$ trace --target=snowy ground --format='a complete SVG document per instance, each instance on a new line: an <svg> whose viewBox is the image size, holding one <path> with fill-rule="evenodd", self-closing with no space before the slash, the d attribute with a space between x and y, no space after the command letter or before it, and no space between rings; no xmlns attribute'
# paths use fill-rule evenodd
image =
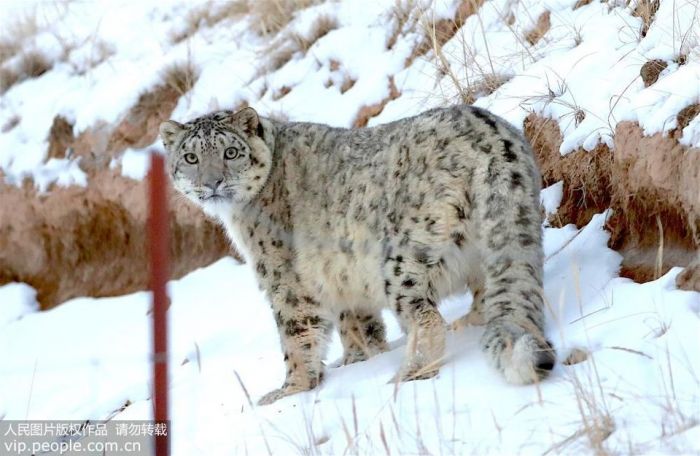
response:
<svg viewBox="0 0 700 456"><path fill-rule="evenodd" d="M248 267L227 258L170 284L171 388L174 454L266 454L268 445L273 454L412 453L450 454L493 453L566 453L594 450L599 445L612 453L683 453L700 451L700 359L698 346L700 299L697 293L675 290L676 268L657 281L641 285L616 277L620 256L606 247L607 235L602 229L605 214L601 214L580 231L571 226L545 229L545 291L551 307L548 335L558 349L560 362L549 379L538 386L510 386L488 365L477 344L482 328L470 327L449 335L447 359L438 378L395 386L388 383L400 364L405 343L396 323L388 316L393 350L362 363L330 369L321 388L262 407L251 407L243 385L253 401L282 383L284 370L272 315ZM12 312L0 331L0 415L7 419L107 419L150 419L152 411L149 390L149 299L147 293L100 299L79 298L46 312L37 312L31 291L19 284L0 288L0 310ZM442 311L449 322L467 311L471 296L457 296L443 303ZM560 363L575 347L591 352L588 360L568 367ZM341 354L341 348L336 335L328 359L329 364Z"/></svg>
<svg viewBox="0 0 700 456"><path fill-rule="evenodd" d="M243 385L253 401L283 382L284 368L272 315L247 266L225 259L171 283L171 387L174 454L488 453L700 453L700 294L675 289L676 268L656 281L642 285L617 277L621 257L607 248L603 213L585 227L545 228L545 289L550 306L548 334L558 350L559 362L550 378L538 386L511 387L490 367L477 347L482 328L467 328L448 336L448 357L437 379L399 385L387 384L401 363L404 340L391 316L387 314L393 350L363 363L329 370L321 388L262 407L251 407ZM349 127L360 108L388 98L390 76L401 93L369 125L414 114L425 108L456 101L457 88L448 75L441 76L432 53L403 68L421 34L419 29L402 29L392 50L385 47L396 19L393 0L356 2L348 0L306 9L286 29L304 36L321 13L336 18L337 27L275 71L265 71L270 42L251 33L246 19L231 19L199 29L191 38L173 44L172 37L185 28L192 5L185 2L79 2L51 12L63 18L24 44L24 50L40 50L55 64L49 72L11 87L0 99L0 126L18 123L0 134L0 169L9 183L32 175L37 185L85 185L87 177L70 158L45 162L47 134L54 115L61 114L74 123L76 134L100 121L116 123L144 91L161 82L162 71L173 63L189 61L200 73L193 90L182 99L172 116L180 121L216 108L232 108L245 100L261 112ZM675 128L675 113L700 99L697 2L664 0L646 37L639 36L640 19L630 15L634 7L595 2L574 10L575 0L519 1L496 0L488 3L444 46L444 54L464 87L488 73L504 75L511 79L493 93L475 101L520 126L529 111L558 120L564 136L563 153L609 141L616 121L638 120L648 134ZM22 283L0 287L0 417L7 419L150 419L149 354L148 293L104 299L77 298L47 312L38 312L33 290ZM551 11L552 28L534 47L519 38L546 8ZM653 57L669 61L657 84L645 89L638 77L641 65ZM117 162L124 174L139 180L145 174L144 152L129 150ZM448 322L467 312L470 296L450 298L441 308ZM700 147L700 116L683 131L682 142ZM432 13L435 19L453 16L457 2L438 1ZM569 367L561 363L574 348L591 352L587 360ZM561 187L545 190L544 205L552 213ZM329 365L341 354L336 336L328 357ZM356 83L344 94L339 88L348 77ZM674 62L682 54L688 56L684 65Z"/></svg>

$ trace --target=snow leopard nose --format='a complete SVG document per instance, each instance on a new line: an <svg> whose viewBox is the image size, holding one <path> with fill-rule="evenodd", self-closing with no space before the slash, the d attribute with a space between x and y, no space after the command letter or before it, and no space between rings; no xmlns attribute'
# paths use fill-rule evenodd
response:
<svg viewBox="0 0 700 456"><path fill-rule="evenodd" d="M216 191L222 183L223 181L223 177L222 177L215 180L209 181L210 182L204 184L205 186L214 192L216 192Z"/></svg>

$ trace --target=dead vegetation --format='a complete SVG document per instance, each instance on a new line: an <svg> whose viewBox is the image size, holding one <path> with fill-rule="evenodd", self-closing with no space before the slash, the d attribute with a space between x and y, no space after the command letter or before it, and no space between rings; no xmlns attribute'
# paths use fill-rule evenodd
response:
<svg viewBox="0 0 700 456"><path fill-rule="evenodd" d="M545 452L546 455L552 452L561 453L563 449L580 440L585 439L589 448L593 450L593 454L603 456L610 454L605 444L606 440L612 435L616 428L615 422L610 411L596 366L594 361L590 370L585 379L574 373L570 375L570 380L574 391L579 414L581 421L581 428Z"/></svg>
<svg viewBox="0 0 700 456"><path fill-rule="evenodd" d="M87 187L74 186L57 188L40 198L31 184L22 188L0 183L0 285L12 282L24 282L36 288L41 309L47 309L77 296L116 296L148 288L148 268L147 257L143 255L146 247L146 181L135 181L121 176L118 170L102 170L92 176ZM220 227L171 191L170 232L171 278L178 278L195 269L209 264L225 255L236 255Z"/></svg>
<svg viewBox="0 0 700 456"><path fill-rule="evenodd" d="M289 62L297 54L306 54L313 45L320 39L331 31L337 28L338 24L335 18L325 15L321 15L314 20L307 34L301 34L297 32L290 32L283 34L276 39L261 53L266 56L268 62L265 70L269 72L275 71L279 69Z"/></svg>
<svg viewBox="0 0 700 456"><path fill-rule="evenodd" d="M529 115L524 124L524 132L532 145L542 172L544 186L564 181L563 199L559 209L549 220L554 227L573 223L580 227L588 223L593 215L611 207L614 211L606 226L611 234L609 246L622 254L624 258L621 275L642 282L653 280L673 266L686 265L693 261L700 243L696 233L700 231L700 202L697 197L700 192L700 157L687 153L687 149L679 145L676 138L658 134L647 138L638 125L628 122L620 122L615 129L615 155L603 144L590 151L576 151L561 157L559 150L561 136L557 121Z"/></svg>
<svg viewBox="0 0 700 456"><path fill-rule="evenodd" d="M351 78L346 76L346 77L341 85L339 89L340 89L341 94L344 94L354 86L356 81L355 80Z"/></svg>
<svg viewBox="0 0 700 456"><path fill-rule="evenodd" d="M388 102L399 97L400 93L395 85L393 77L390 77L388 81L389 89L389 95L382 100L374 104L365 106L361 108L353 124L353 128L361 128L367 126L369 119L380 114Z"/></svg>
<svg viewBox="0 0 700 456"><path fill-rule="evenodd" d="M510 76L497 73L494 69L492 62L489 62L489 66L485 68L479 65L476 61L474 51L470 48L468 44L463 42L462 45L465 60L468 60L473 72L471 78L466 72L463 79L450 64L448 59L444 54L440 45L435 47L436 64L438 75L447 76L452 85L452 91L456 93L456 99L447 98L445 101L449 103L458 103L471 104L475 102L477 98L490 95L509 80Z"/></svg>
<svg viewBox="0 0 700 456"><path fill-rule="evenodd" d="M321 38L339 26L335 18L327 15L319 15L314 21L307 35L302 35L297 33L291 34L290 38L295 48L302 53L306 53L311 47L315 43Z"/></svg>
<svg viewBox="0 0 700 456"><path fill-rule="evenodd" d="M262 53L267 60L267 63L261 71L261 76L266 72L273 72L281 68L291 60L297 52L297 50L288 40L279 46L270 46L267 50Z"/></svg>
<svg viewBox="0 0 700 456"><path fill-rule="evenodd" d="M642 22L639 32L641 38L645 37L655 17L660 5L660 0L639 0L635 8L632 12L633 16L640 18Z"/></svg>
<svg viewBox="0 0 700 456"><path fill-rule="evenodd" d="M36 16L29 14L13 18L12 22L3 25L5 29L0 32L0 94L4 93L13 85L28 79L39 76L49 70L52 66L44 54L35 50L27 49L27 43L40 31L41 27Z"/></svg>
<svg viewBox="0 0 700 456"><path fill-rule="evenodd" d="M0 94L6 92L12 86L23 81L40 76L51 69L52 65L42 53L35 51L31 51L20 55L17 62L13 65L5 64L0 70Z"/></svg>
<svg viewBox="0 0 700 456"><path fill-rule="evenodd" d="M0 38L0 65L15 56L21 53L26 41L37 33L39 29L39 25L35 17L30 15L14 17L12 23L3 24L4 29Z"/></svg>
<svg viewBox="0 0 700 456"><path fill-rule="evenodd" d="M248 15L250 13L252 29L259 34L265 36L269 36L277 34L293 19L296 12L314 5L320 3L320 0L248 0L246 3L248 7Z"/></svg>
<svg viewBox="0 0 700 456"><path fill-rule="evenodd" d="M404 65L409 66L415 59L425 55L430 51L439 49L452 38L463 25L468 17L476 13L484 2L484 0L465 0L460 3L453 18L436 20L429 16L429 10L419 8L414 0L397 1L392 13L394 20L394 27L387 44L387 49L392 49L400 35L414 31L418 31L423 37L413 50Z"/></svg>
<svg viewBox="0 0 700 456"><path fill-rule="evenodd" d="M544 187L564 180L564 193L560 207L550 220L551 226L561 226L571 223L581 226L586 225L593 216L610 206L611 171L613 160L612 154L608 148L602 145L591 151L575 152L562 156L558 150L562 140L557 120L543 119L531 113L524 122L524 132L533 147L542 174Z"/></svg>
<svg viewBox="0 0 700 456"><path fill-rule="evenodd" d="M645 87L649 87L657 81L660 74L668 65L665 61L659 59L655 59L646 62L640 69L640 75Z"/></svg>
<svg viewBox="0 0 700 456"><path fill-rule="evenodd" d="M386 44L386 48L389 50L393 49L400 35L416 29L419 20L424 11L417 8L415 0L395 0L395 3L391 10L390 18L393 22L392 32Z"/></svg>
<svg viewBox="0 0 700 456"><path fill-rule="evenodd" d="M700 114L700 104L696 103L688 106L684 108L677 114L676 118L677 122L677 126L673 133L676 133L680 137L681 133L684 128L688 126L691 121Z"/></svg>
<svg viewBox="0 0 700 456"><path fill-rule="evenodd" d="M345 93L353 87L357 80L352 79L346 72L342 70L341 64L336 60L330 60L329 65L329 70L332 72L340 72L342 75L342 82L338 87L341 94ZM325 85L326 88L332 87L334 84L334 79L329 78Z"/></svg>
<svg viewBox="0 0 700 456"><path fill-rule="evenodd" d="M142 94L136 103L113 131L107 144L108 155L112 156L128 147L141 148L148 146L156 140L160 123L168 119L175 108L179 99L192 88L197 79L198 75L191 65L187 63L170 66L164 72L162 78L164 83Z"/></svg>
<svg viewBox="0 0 700 456"><path fill-rule="evenodd" d="M525 38L527 42L531 45L535 45L549 30L551 26L550 13L549 11L544 11L538 18L534 27L526 33Z"/></svg>
<svg viewBox="0 0 700 456"><path fill-rule="evenodd" d="M272 98L275 102L276 101L282 98L292 91L291 87L286 86L282 86L281 88L276 91L272 94Z"/></svg>
<svg viewBox="0 0 700 456"><path fill-rule="evenodd" d="M198 78L198 72L194 67L190 60L186 62L172 65L166 68L161 74L161 76L166 86L167 86L182 96L186 94L192 89Z"/></svg>
<svg viewBox="0 0 700 456"><path fill-rule="evenodd" d="M49 146L47 158L65 158L68 150L74 141L73 126L66 118L58 114L54 119L51 128L50 128L48 140Z"/></svg>
<svg viewBox="0 0 700 456"><path fill-rule="evenodd" d="M186 25L184 29L174 32L171 37L171 42L175 44L185 40L193 36L202 28L206 28L211 27L225 20L239 17L249 13L250 9L246 0L230 0L228 1L209 1L196 8L194 8L187 14L186 21Z"/></svg>
<svg viewBox="0 0 700 456"><path fill-rule="evenodd" d="M509 75L499 73L495 69L490 53L486 52L486 62L483 62L483 57L476 52L472 44L466 40L464 36L455 37L459 29L470 16L476 14L483 3L481 0L469 0L461 3L449 28L443 28L441 33L439 23L431 22L424 28L430 47L434 55L434 63L438 77L441 81L445 75L452 87L447 89L441 87L446 104L459 103L472 104L480 97L486 96L494 92L510 79ZM453 38L459 40L460 55L446 56L443 48L445 43ZM459 73L450 62L458 61L457 68L464 68L464 74ZM418 55L415 50L406 64L411 62ZM420 44L416 50L423 52Z"/></svg>
<svg viewBox="0 0 700 456"><path fill-rule="evenodd" d="M63 158L67 156L80 158L79 167L91 175L107 168L111 160L116 157L127 148L145 148L156 140L158 132L158 125L169 118L180 98L190 90L196 81L197 74L190 64L177 64L166 68L162 74L162 83L141 95L136 103L116 126L98 123L74 136L72 124L62 116L55 116L48 138L49 147L47 158Z"/></svg>
<svg viewBox="0 0 700 456"><path fill-rule="evenodd" d="M188 62L166 68L162 75L162 83L140 96L137 102L117 126L99 123L76 135L71 121L61 116L55 117L47 139L49 145L47 158L80 157L79 165L89 174L88 187L53 187L46 196L39 198L30 180L21 187L2 185L0 208L21 208L11 216L0 217L0 284L16 281L25 282L37 289L39 302L44 310L76 296L113 296L146 289L147 265L142 254L145 247L144 227L146 214L144 182L136 182L109 168L109 162L127 147L146 147L155 141L159 123L168 118L180 98L190 90L196 81L197 73ZM179 277L194 269L208 264L226 254L236 255L220 228L172 193L174 208L170 215L172 238L171 251L173 262L172 278ZM29 53L22 56L17 66L20 77L35 77L47 70L49 65L41 55ZM13 128L20 120L16 118L4 126L4 131Z"/></svg>
<svg viewBox="0 0 700 456"><path fill-rule="evenodd" d="M6 133L10 131L16 127L20 122L21 120L19 116L15 115L14 115L4 123L0 129L1 134L2 133Z"/></svg>
<svg viewBox="0 0 700 456"><path fill-rule="evenodd" d="M696 260L683 270L684 271L677 276L676 281L678 288L683 290L700 292L700 255Z"/></svg>

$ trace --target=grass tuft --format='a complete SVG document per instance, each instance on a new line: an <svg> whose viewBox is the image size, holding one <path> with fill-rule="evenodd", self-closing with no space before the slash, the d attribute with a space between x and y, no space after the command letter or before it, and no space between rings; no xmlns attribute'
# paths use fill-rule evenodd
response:
<svg viewBox="0 0 700 456"><path fill-rule="evenodd" d="M263 53L267 58L267 64L264 70L271 72L278 70L289 62L297 54L305 54L320 39L339 26L335 18L326 15L322 15L316 18L309 31L306 35L295 32L284 33L272 42Z"/></svg>
<svg viewBox="0 0 700 456"><path fill-rule="evenodd" d="M639 17L642 21L641 27L639 32L641 38L645 37L648 32L651 25L659 8L660 4L660 0L639 0L633 12L633 16Z"/></svg>
<svg viewBox="0 0 700 456"><path fill-rule="evenodd" d="M297 33L291 34L290 38L294 47L299 51L305 53L321 38L339 26L335 18L327 15L318 16L311 27L307 37Z"/></svg>
<svg viewBox="0 0 700 456"><path fill-rule="evenodd" d="M192 89L198 78L198 73L190 61L183 63L174 64L168 67L163 71L162 75L165 85L175 91L181 96L187 93Z"/></svg>
<svg viewBox="0 0 700 456"><path fill-rule="evenodd" d="M551 28L550 12L545 10L538 18L534 28L527 32L525 36L526 41L531 45L535 45L547 32Z"/></svg>
<svg viewBox="0 0 700 456"><path fill-rule="evenodd" d="M319 0L250 0L247 3L252 25L254 31L263 36L270 36L278 33L292 21L296 12L319 3Z"/></svg>
<svg viewBox="0 0 700 456"><path fill-rule="evenodd" d="M31 51L20 56L19 60L14 67L7 66L0 68L0 93L4 93L12 86L26 80L38 77L50 70L52 66L46 57L41 52Z"/></svg>
<svg viewBox="0 0 700 456"><path fill-rule="evenodd" d="M6 26L0 38L0 65L19 54L24 46L25 42L39 31L39 26L35 16L21 16L13 19L12 23Z"/></svg>
<svg viewBox="0 0 700 456"><path fill-rule="evenodd" d="M215 2L209 1L202 5L191 10L186 17L186 25L184 29L175 33L171 36L171 42L175 44L185 40L193 36L202 28L211 27L222 21L232 18L237 18L250 13L249 3L244 0L231 0L222 2L219 1Z"/></svg>

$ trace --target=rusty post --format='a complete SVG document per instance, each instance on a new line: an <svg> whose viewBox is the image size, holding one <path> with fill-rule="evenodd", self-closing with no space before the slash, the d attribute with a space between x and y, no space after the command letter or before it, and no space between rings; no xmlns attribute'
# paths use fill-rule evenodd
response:
<svg viewBox="0 0 700 456"><path fill-rule="evenodd" d="M162 423L166 430L165 435L156 434L155 441L156 456L166 456L170 454L169 441L170 428L168 424L168 391L167 322L166 311L168 307L168 299L166 291L166 286L169 276L168 268L169 264L168 251L169 244L168 231L168 212L166 190L166 181L163 156L156 152L151 152L151 165L149 173L149 214L148 229L149 241L151 285L153 304L152 310L153 320L153 380L154 418L157 423Z"/></svg>

